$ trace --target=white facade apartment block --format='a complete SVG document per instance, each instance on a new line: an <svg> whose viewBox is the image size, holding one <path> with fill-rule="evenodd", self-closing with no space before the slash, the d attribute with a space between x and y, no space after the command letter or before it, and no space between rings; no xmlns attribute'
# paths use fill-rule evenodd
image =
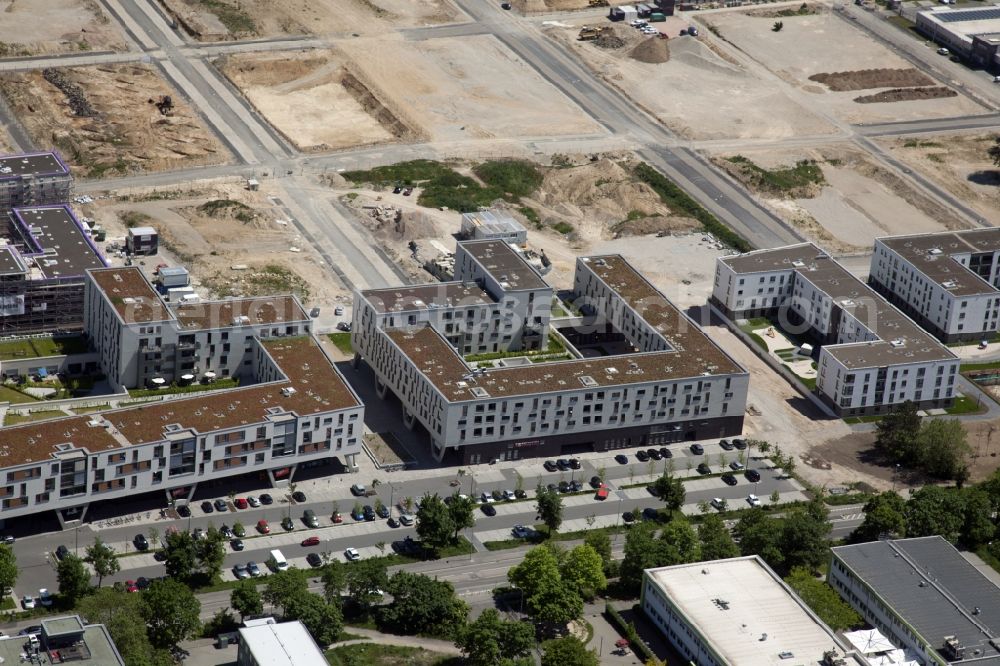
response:
<svg viewBox="0 0 1000 666"><path fill-rule="evenodd" d="M712 300L734 319L766 315L782 327L810 334L821 347L817 361L817 391L839 414L850 415L884 412L909 399L925 407L947 407L953 400L959 359L872 289L846 271L815 245L807 243L718 259Z"/></svg>
<svg viewBox="0 0 1000 666"><path fill-rule="evenodd" d="M979 229L966 231L880 238L876 239L871 262L869 280L873 286L912 316L932 333L944 341L971 340L994 335L1000 326L1000 235L996 229Z"/></svg>

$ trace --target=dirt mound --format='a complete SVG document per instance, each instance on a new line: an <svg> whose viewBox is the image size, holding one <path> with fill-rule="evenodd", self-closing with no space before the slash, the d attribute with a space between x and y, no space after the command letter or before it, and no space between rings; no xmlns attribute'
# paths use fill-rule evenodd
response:
<svg viewBox="0 0 1000 666"><path fill-rule="evenodd" d="M696 38L684 36L673 40L669 48L671 58L686 65L703 70L725 74L743 74L740 67L723 59L707 45Z"/></svg>
<svg viewBox="0 0 1000 666"><path fill-rule="evenodd" d="M637 44L629 53L629 57L638 61L646 63L655 64L666 62L670 59L670 53L667 40L655 37L651 37Z"/></svg>
<svg viewBox="0 0 1000 666"><path fill-rule="evenodd" d="M957 96L957 92L949 88L940 86L932 87L906 88L898 88L881 92L871 95L856 97L853 101L859 103L878 103L923 100L953 97Z"/></svg>
<svg viewBox="0 0 1000 666"><path fill-rule="evenodd" d="M927 86L933 84L932 80L924 74L913 68L903 69L874 69L814 74L809 79L826 85L831 90L837 92L889 87L903 88L908 87Z"/></svg>
<svg viewBox="0 0 1000 666"><path fill-rule="evenodd" d="M368 114L374 118L384 129L397 138L409 138L414 137L418 134L396 114L367 86L352 73L345 70L341 79L341 84L344 88L361 106Z"/></svg>
<svg viewBox="0 0 1000 666"><path fill-rule="evenodd" d="M613 232L615 238L631 236L638 236L665 233L684 232L699 229L701 225L695 220L690 218L670 217L656 215L637 219L627 220L614 227Z"/></svg>
<svg viewBox="0 0 1000 666"><path fill-rule="evenodd" d="M593 41L596 46L607 49L617 49L622 48L626 45L626 41L618 35L614 28L610 28L605 31Z"/></svg>

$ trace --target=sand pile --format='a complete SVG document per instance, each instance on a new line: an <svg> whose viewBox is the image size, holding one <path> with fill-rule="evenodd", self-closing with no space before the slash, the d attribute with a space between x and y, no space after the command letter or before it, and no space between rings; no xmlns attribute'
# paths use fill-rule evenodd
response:
<svg viewBox="0 0 1000 666"><path fill-rule="evenodd" d="M629 57L641 62L653 64L663 63L669 60L670 56L667 40L655 37L651 37L637 44L629 53Z"/></svg>
<svg viewBox="0 0 1000 666"><path fill-rule="evenodd" d="M928 86L934 83L931 79L914 68L898 69L884 69L875 69L813 74L808 79L827 85L831 91L849 91L875 88Z"/></svg>
<svg viewBox="0 0 1000 666"><path fill-rule="evenodd" d="M594 40L594 44L599 47L607 49L618 49L624 47L626 44L625 40L620 37L613 28L604 30L603 33Z"/></svg>
<svg viewBox="0 0 1000 666"><path fill-rule="evenodd" d="M730 75L735 74L743 74L741 68L724 60L710 48L696 38L685 36L672 40L669 49L670 57L686 65L711 72Z"/></svg>

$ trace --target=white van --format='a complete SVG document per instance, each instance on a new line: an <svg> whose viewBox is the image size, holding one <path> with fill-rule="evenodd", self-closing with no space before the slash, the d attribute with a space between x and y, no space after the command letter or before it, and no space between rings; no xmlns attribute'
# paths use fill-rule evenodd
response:
<svg viewBox="0 0 1000 666"><path fill-rule="evenodd" d="M280 550L275 549L270 551L269 565L276 571L283 571L289 568L288 562L283 555Z"/></svg>

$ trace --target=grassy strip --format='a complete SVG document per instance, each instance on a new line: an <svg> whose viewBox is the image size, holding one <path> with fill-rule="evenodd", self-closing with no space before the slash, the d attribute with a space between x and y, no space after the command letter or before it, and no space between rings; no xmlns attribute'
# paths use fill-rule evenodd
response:
<svg viewBox="0 0 1000 666"><path fill-rule="evenodd" d="M843 419L845 423L850 424L875 423L881 420L886 415L867 415L863 416L847 417Z"/></svg>
<svg viewBox="0 0 1000 666"><path fill-rule="evenodd" d="M992 369L1000 369L1000 361L991 361L993 362L973 363L967 363L960 364L960 371L962 372Z"/></svg>
<svg viewBox="0 0 1000 666"><path fill-rule="evenodd" d="M248 33L257 33L257 27L252 18L238 7L234 7L220 0L200 0L200 3L209 11L215 15L218 19L227 29L231 34Z"/></svg>
<svg viewBox="0 0 1000 666"><path fill-rule="evenodd" d="M179 386L172 384L167 388L161 389L141 389L129 390L129 396L133 398L175 394L181 394L228 389L234 388L238 386L238 380L234 378L220 378L211 383L205 384L193 384L186 386Z"/></svg>
<svg viewBox="0 0 1000 666"><path fill-rule="evenodd" d="M354 353L350 342L351 334L347 332L331 333L327 336L334 345L342 352L346 355L353 355Z"/></svg>
<svg viewBox="0 0 1000 666"><path fill-rule="evenodd" d="M81 336L67 336L65 337L49 337L33 338L0 342L0 361L30 358L38 358L52 356L76 354L87 352L87 344Z"/></svg>
<svg viewBox="0 0 1000 666"><path fill-rule="evenodd" d="M874 497L871 493L849 493L838 495L826 495L823 499L824 503L830 506L841 506L855 504L864 504Z"/></svg>
<svg viewBox="0 0 1000 666"><path fill-rule="evenodd" d="M66 413L60 410L40 410L28 414L8 413L4 421L4 425L14 425L18 424L45 420L54 418L67 417Z"/></svg>
<svg viewBox="0 0 1000 666"><path fill-rule="evenodd" d="M565 347L556 336L550 334L547 349L500 352L493 352L477 354L471 354L464 357L467 362L490 361L504 358L521 357L529 357L560 353L565 351Z"/></svg>
<svg viewBox="0 0 1000 666"><path fill-rule="evenodd" d="M974 400L967 396L962 395L955 399L952 406L945 410L950 415L977 414L985 411L981 404L981 400Z"/></svg>
<svg viewBox="0 0 1000 666"><path fill-rule="evenodd" d="M635 168L635 176L655 190L665 205L675 214L692 218L701 223L705 230L711 233L722 242L741 252L746 252L753 249L750 243L724 224L692 198L678 186L648 164L640 163Z"/></svg>
<svg viewBox="0 0 1000 666"><path fill-rule="evenodd" d="M445 655L441 653L429 651L424 648L370 643L364 643L335 647L323 653L331 666L357 666L363 664L377 665L396 664L411 666L453 666L464 662L461 657Z"/></svg>
<svg viewBox="0 0 1000 666"><path fill-rule="evenodd" d="M901 16L893 14L886 19L887 21L911 36L922 41L927 39L919 32L915 23Z"/></svg>
<svg viewBox="0 0 1000 666"><path fill-rule="evenodd" d="M8 386L0 386L0 402L8 402L12 404L22 404L38 402L39 400L27 394Z"/></svg>
<svg viewBox="0 0 1000 666"><path fill-rule="evenodd" d="M788 195L814 184L819 185L824 184L825 180L821 169L814 160L804 160L797 162L795 166L775 169L764 169L742 155L737 155L726 159L731 163L741 167L749 180L752 187L759 190L781 195Z"/></svg>

